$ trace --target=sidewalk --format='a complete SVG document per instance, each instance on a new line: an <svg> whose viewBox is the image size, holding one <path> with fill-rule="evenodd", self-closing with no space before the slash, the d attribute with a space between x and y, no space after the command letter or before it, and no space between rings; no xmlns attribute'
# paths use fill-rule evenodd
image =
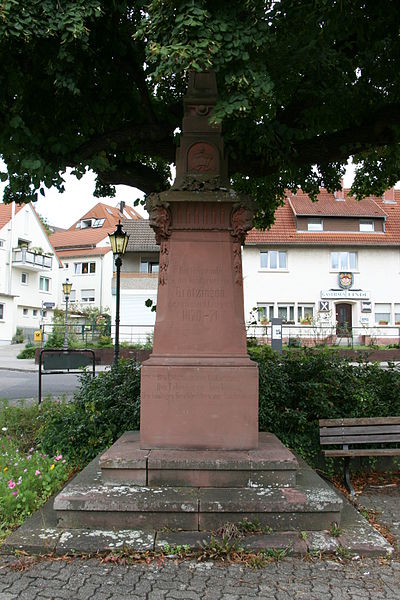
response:
<svg viewBox="0 0 400 600"><path fill-rule="evenodd" d="M83 559L79 558L37 559L26 557L0 557L0 600L87 600L209 600L246 600L252 598L259 598L267 600L290 600L294 599L315 600L400 600L400 565L398 552L392 560L373 558L330 556L323 558L317 556L289 557L279 561L275 560L262 569L253 569L248 566L211 561L203 562L160 559L146 564L145 559L132 565L104 561L97 558ZM383 512L378 519L389 527L398 544L400 543L400 490L398 486L392 488L367 488L359 498L359 504L368 508L376 508Z"/></svg>

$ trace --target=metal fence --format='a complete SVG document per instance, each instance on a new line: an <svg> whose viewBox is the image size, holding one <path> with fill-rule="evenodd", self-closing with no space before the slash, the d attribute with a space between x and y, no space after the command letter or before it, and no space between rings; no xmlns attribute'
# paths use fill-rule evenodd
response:
<svg viewBox="0 0 400 600"><path fill-rule="evenodd" d="M372 327L360 326L354 327L344 330L337 330L336 326L328 325L296 325L282 324L282 343L294 346L316 346L323 345L353 347L359 345L366 346L383 345L400 346L400 328L396 326L380 326ZM255 338L259 344L267 344L271 343L272 327L269 323L268 325L249 325L247 328L247 338Z"/></svg>

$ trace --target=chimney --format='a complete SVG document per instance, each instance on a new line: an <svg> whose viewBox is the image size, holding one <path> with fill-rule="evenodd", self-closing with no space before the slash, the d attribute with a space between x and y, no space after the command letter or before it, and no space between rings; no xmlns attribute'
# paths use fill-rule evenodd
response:
<svg viewBox="0 0 400 600"><path fill-rule="evenodd" d="M383 195L383 202L387 204L394 204L396 203L395 196L395 191L394 187L392 187L385 191Z"/></svg>
<svg viewBox="0 0 400 600"><path fill-rule="evenodd" d="M122 214L123 214L123 213L125 206L125 201L120 201L120 207L119 209Z"/></svg>
<svg viewBox="0 0 400 600"><path fill-rule="evenodd" d="M336 201L345 201L344 189L343 184L343 179L340 180L341 189L335 191L334 194Z"/></svg>

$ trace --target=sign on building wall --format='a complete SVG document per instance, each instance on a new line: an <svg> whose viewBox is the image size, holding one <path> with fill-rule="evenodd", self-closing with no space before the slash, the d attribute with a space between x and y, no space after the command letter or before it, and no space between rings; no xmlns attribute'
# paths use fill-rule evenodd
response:
<svg viewBox="0 0 400 600"><path fill-rule="evenodd" d="M370 299L370 292L368 291L358 290L344 289L342 290L321 290L320 295L321 299Z"/></svg>

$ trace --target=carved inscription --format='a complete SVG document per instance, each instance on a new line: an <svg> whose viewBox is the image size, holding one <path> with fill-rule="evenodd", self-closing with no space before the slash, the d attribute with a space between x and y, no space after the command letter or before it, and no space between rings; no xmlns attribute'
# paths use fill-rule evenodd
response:
<svg viewBox="0 0 400 600"><path fill-rule="evenodd" d="M182 401L186 404L191 401L207 401L212 400L217 404L226 399L226 378L225 374L218 375L218 369L214 369L212 373L202 375L201 379L197 378L190 372L179 374L179 377L170 377L167 375L157 375L156 380L151 392L148 396L145 394L144 400L151 397L152 400L158 400L164 404L169 402L174 404L178 401ZM243 400L243 390L239 387L230 389L229 394L230 401L235 400Z"/></svg>

